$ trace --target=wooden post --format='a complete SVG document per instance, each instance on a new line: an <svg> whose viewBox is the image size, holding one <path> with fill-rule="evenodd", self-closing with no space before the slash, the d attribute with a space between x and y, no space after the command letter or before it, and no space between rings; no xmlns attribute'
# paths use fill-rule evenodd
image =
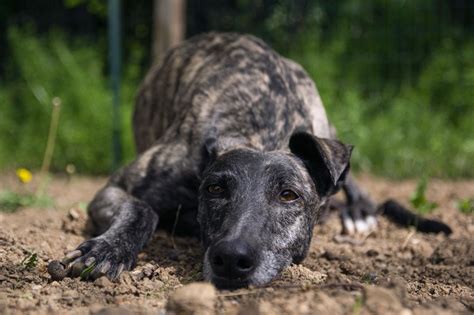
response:
<svg viewBox="0 0 474 315"><path fill-rule="evenodd" d="M182 41L185 35L186 4L186 0L154 0L153 17L153 36L152 49L153 63L158 63L165 54L167 50Z"/></svg>

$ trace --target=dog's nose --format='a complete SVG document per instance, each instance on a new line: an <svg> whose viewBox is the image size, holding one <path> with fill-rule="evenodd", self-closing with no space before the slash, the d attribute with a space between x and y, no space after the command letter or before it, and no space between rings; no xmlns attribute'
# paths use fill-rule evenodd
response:
<svg viewBox="0 0 474 315"><path fill-rule="evenodd" d="M222 241L211 247L209 254L210 263L213 271L216 276L228 279L244 279L250 275L256 267L257 261L257 254L248 243L242 240L234 240L232 241Z"/></svg>

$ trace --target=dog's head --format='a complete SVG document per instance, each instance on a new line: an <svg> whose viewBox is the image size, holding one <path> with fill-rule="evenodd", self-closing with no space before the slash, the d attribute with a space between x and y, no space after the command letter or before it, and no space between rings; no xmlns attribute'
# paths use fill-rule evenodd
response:
<svg viewBox="0 0 474 315"><path fill-rule="evenodd" d="M201 227L201 236L206 250L204 260L204 272L205 278L220 287L232 288L252 285L262 285L270 281L286 266L293 262L299 262L306 256L312 236L312 231L320 210L325 204L329 196L335 192L348 171L352 147L333 140L318 138L302 131L292 135L289 142L289 151L263 152L247 148L232 149L220 154L212 145L208 149L210 160L202 175L202 183L200 187L198 219Z"/></svg>

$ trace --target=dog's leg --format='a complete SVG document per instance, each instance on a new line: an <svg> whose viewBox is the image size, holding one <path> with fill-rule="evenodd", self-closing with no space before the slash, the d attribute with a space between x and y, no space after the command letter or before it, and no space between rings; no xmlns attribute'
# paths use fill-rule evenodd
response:
<svg viewBox="0 0 474 315"><path fill-rule="evenodd" d="M376 228L377 223L375 217L376 211L376 207L372 200L368 196L360 187L350 174L345 181L342 187L346 196L347 202L347 207L343 208L341 212L341 219L343 227L343 232L348 234L359 233L366 233Z"/></svg>
<svg viewBox="0 0 474 315"><path fill-rule="evenodd" d="M135 198L117 186L107 186L97 194L88 209L89 215L99 235L83 243L74 251L66 255L64 262L70 266L69 277L85 276L90 279L94 279L104 275L111 279L115 279L124 270L129 270L134 266L138 254L150 239L158 223L158 216L148 204ZM89 268L86 276L83 272L86 268Z"/></svg>

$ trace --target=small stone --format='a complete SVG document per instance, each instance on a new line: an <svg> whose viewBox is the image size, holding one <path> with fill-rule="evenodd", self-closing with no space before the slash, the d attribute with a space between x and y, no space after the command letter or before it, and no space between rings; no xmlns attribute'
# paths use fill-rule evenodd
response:
<svg viewBox="0 0 474 315"><path fill-rule="evenodd" d="M136 269L138 270L134 270L130 272L129 271L130 276L136 281L141 281L145 276L145 275L142 270L140 270Z"/></svg>
<svg viewBox="0 0 474 315"><path fill-rule="evenodd" d="M40 285L39 285L35 284L37 285L33 285L32 284L31 289L35 291L37 290L39 290L43 287Z"/></svg>
<svg viewBox="0 0 474 315"><path fill-rule="evenodd" d="M47 270L51 277L52 281L57 281L61 280L65 278L68 272L68 271L64 265L59 261L55 260L52 260L48 265L48 266Z"/></svg>
<svg viewBox="0 0 474 315"><path fill-rule="evenodd" d="M427 242L421 242L416 245L417 246L413 245L412 250L414 254L418 254L426 258L428 258L433 254L434 250L432 246Z"/></svg>
<svg viewBox="0 0 474 315"><path fill-rule="evenodd" d="M367 256L370 257L374 257L379 255L377 254L379 254L377 250L371 249L369 249L366 253Z"/></svg>
<svg viewBox="0 0 474 315"><path fill-rule="evenodd" d="M145 276L149 278L151 278L154 272L154 268L155 269L153 265L149 263L148 263L143 267L142 271Z"/></svg>
<svg viewBox="0 0 474 315"><path fill-rule="evenodd" d="M73 290L67 290L63 292L63 298L72 298L74 299L79 297L79 293L77 291Z"/></svg>
<svg viewBox="0 0 474 315"><path fill-rule="evenodd" d="M103 276L95 280L94 283L97 286L103 288L109 287L113 285L112 283L107 277Z"/></svg>
<svg viewBox="0 0 474 315"><path fill-rule="evenodd" d="M216 290L210 283L199 283L195 282L177 289L170 297L167 304L167 314L178 315L190 314L199 315L207 315L214 314L214 306L216 298Z"/></svg>
<svg viewBox="0 0 474 315"><path fill-rule="evenodd" d="M80 218L80 215L76 209L72 208L69 211L69 215L72 220L76 220Z"/></svg>

